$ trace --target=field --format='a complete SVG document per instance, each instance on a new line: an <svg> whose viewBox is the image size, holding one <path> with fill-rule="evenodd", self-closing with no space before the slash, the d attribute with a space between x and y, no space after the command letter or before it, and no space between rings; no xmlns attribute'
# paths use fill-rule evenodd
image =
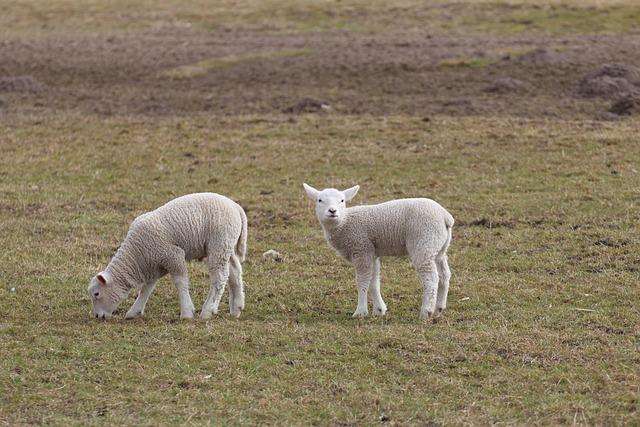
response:
<svg viewBox="0 0 640 427"><path fill-rule="evenodd" d="M640 425L640 7L635 1L405 0L392 2L353 0L182 1L0 1L0 248L0 425L495 425ZM176 290L167 278L161 280L142 319L124 321L133 293L108 323L92 319L86 288L91 277L105 267L134 217L181 194L210 190L230 196L245 208L249 221L249 256L244 266L247 307L239 320L230 318L225 297L220 314L209 321L180 321ZM418 322L421 294L417 276L406 259L382 260L382 293L390 311L385 318L352 319L357 300L352 268L327 246L301 182L320 188L362 186L354 204L375 203L399 197L429 196L446 206L456 219L449 256L452 273L448 310L437 323ZM192 297L198 309L209 287L205 265L190 263ZM261 257L270 248L283 253L282 263Z"/></svg>

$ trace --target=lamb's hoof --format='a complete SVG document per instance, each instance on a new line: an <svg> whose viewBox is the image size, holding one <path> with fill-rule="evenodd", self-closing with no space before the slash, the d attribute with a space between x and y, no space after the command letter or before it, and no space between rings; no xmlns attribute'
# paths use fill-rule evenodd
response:
<svg viewBox="0 0 640 427"><path fill-rule="evenodd" d="M445 308L436 308L436 310L434 314L433 313L433 318L434 320L440 318L442 316L444 309Z"/></svg>
<svg viewBox="0 0 640 427"><path fill-rule="evenodd" d="M355 318L363 318L367 316L368 315L368 311L361 311L357 310L353 313L352 317Z"/></svg>
<svg viewBox="0 0 640 427"><path fill-rule="evenodd" d="M203 310L200 314L200 318L204 320L207 320L212 318L212 314L214 314L210 311L205 311Z"/></svg>
<svg viewBox="0 0 640 427"><path fill-rule="evenodd" d="M132 320L143 316L143 311L128 311L125 316L125 320Z"/></svg>
<svg viewBox="0 0 640 427"><path fill-rule="evenodd" d="M189 320L193 319L193 318L195 314L195 310L196 309L192 308L191 309L181 312L180 318L182 319Z"/></svg>
<svg viewBox="0 0 640 427"><path fill-rule="evenodd" d="M232 317L237 318L239 318L241 314L242 310L242 308L239 308L239 307L235 309L230 309L230 313Z"/></svg>
<svg viewBox="0 0 640 427"><path fill-rule="evenodd" d="M373 310L373 315L376 316L385 316L387 310L386 306L383 306L379 307L374 307Z"/></svg>
<svg viewBox="0 0 640 427"><path fill-rule="evenodd" d="M427 322L433 319L433 313L428 311L422 311L419 316L420 320Z"/></svg>

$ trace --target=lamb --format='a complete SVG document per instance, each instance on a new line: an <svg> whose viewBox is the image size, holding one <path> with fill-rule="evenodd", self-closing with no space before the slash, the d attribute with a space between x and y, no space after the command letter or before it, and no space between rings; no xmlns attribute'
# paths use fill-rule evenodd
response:
<svg viewBox="0 0 640 427"><path fill-rule="evenodd" d="M88 292L93 304L93 312L96 318L109 319L117 307L134 288L140 288L138 297L126 314L125 319L132 319L143 315L146 304L159 279L166 274L170 274L179 294L180 308L180 318L192 319L195 311L190 295L186 261L207 259L211 283L209 293L200 313L201 318L207 319L218 312L218 308L227 281L229 281L229 303L231 315L238 318L244 307L244 293L241 264L245 259L247 248L247 221L244 209L227 197L213 193L198 193L179 197L152 211L141 215L133 221L122 244L104 271L93 277L88 287Z"/></svg>
<svg viewBox="0 0 640 427"><path fill-rule="evenodd" d="M447 256L454 220L451 214L435 201L424 198L401 199L375 205L364 205L347 208L346 203L353 199L359 189L358 185L343 191L331 188L319 191L308 185L303 184L308 196L316 205L316 215L323 229L328 244L355 267L358 292L358 305L352 317L368 316L367 294L369 290L372 298L374 315L384 316L387 309L380 292L380 256L408 256L418 273L424 289L420 319L438 318L446 307L450 276Z"/></svg>

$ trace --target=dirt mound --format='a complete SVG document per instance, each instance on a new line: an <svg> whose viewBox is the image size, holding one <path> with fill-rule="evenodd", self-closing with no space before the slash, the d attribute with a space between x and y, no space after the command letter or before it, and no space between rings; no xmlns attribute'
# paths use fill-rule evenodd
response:
<svg viewBox="0 0 640 427"><path fill-rule="evenodd" d="M640 95L640 69L630 65L614 63L612 64L604 64L598 67L589 73L579 82L578 89L578 94L585 97L603 97L611 99L619 98L631 94Z"/></svg>
<svg viewBox="0 0 640 427"><path fill-rule="evenodd" d="M318 99L307 97L300 100L300 101L282 111L286 113L300 114L305 113L315 112L324 110L328 110L331 108L327 102Z"/></svg>
<svg viewBox="0 0 640 427"><path fill-rule="evenodd" d="M27 76L20 76L0 77L0 93L5 92L17 92L36 93L40 92L44 89L44 85L36 79L31 76L25 75Z"/></svg>
<svg viewBox="0 0 640 427"><path fill-rule="evenodd" d="M611 113L618 115L626 115L637 114L640 109L640 97L635 97L630 95L626 95L614 101L610 107L608 111Z"/></svg>
<svg viewBox="0 0 640 427"><path fill-rule="evenodd" d="M545 48L538 48L518 56L515 61L517 63L525 66L544 67L551 65L558 65L567 63L568 61L566 56L556 51Z"/></svg>
<svg viewBox="0 0 640 427"><path fill-rule="evenodd" d="M491 93L499 94L518 93L522 93L530 91L530 85L523 81L508 77L496 79L483 89L484 92Z"/></svg>

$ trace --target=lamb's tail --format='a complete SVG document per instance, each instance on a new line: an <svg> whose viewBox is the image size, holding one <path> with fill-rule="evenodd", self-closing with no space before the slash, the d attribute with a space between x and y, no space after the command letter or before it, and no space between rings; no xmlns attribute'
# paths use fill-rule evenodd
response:
<svg viewBox="0 0 640 427"><path fill-rule="evenodd" d="M246 257L247 251L247 239L248 231L247 218L243 208L239 205L237 205L238 210L241 216L242 221L242 225L241 232L236 245L236 256L239 258L240 262L244 262Z"/></svg>
<svg viewBox="0 0 640 427"><path fill-rule="evenodd" d="M438 258L442 258L445 254L451 242L452 238L452 228L455 222L453 216L449 212L445 212L445 217L444 219L447 232L447 238L445 243L439 252L437 256Z"/></svg>
<svg viewBox="0 0 640 427"><path fill-rule="evenodd" d="M445 224L446 228L450 231L453 226L455 221L454 220L453 216L448 212L446 212L445 219Z"/></svg>

